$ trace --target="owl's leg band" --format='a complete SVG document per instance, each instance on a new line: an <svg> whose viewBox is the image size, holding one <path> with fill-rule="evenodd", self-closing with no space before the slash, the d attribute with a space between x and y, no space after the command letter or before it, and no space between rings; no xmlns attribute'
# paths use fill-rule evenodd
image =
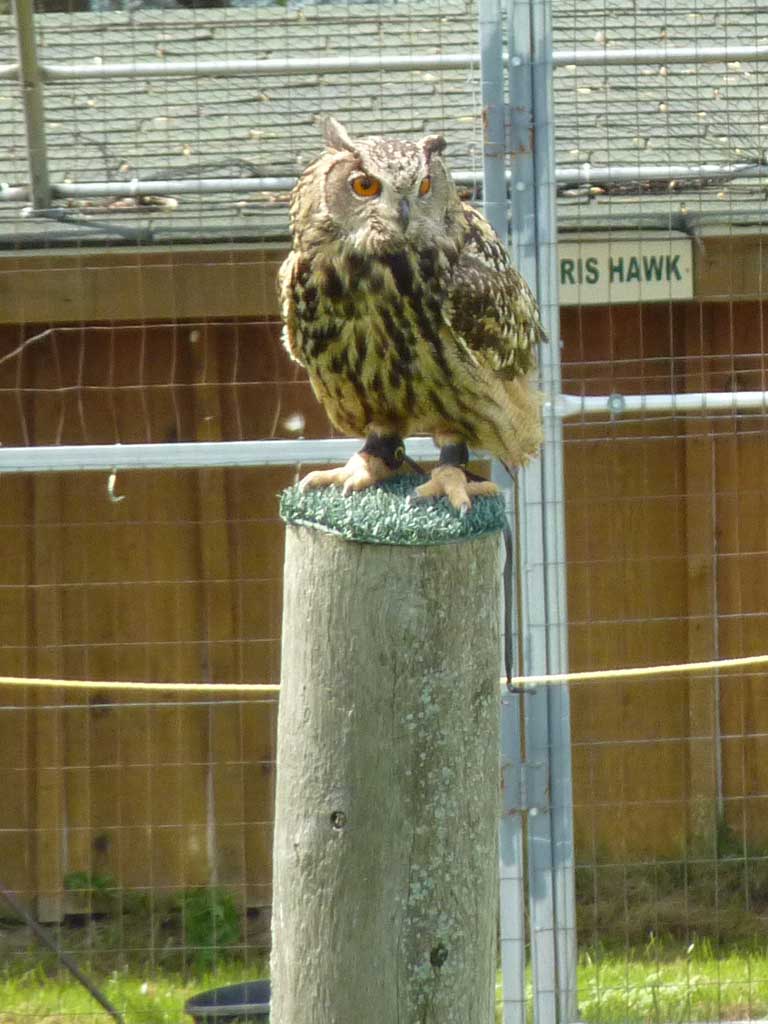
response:
<svg viewBox="0 0 768 1024"><path fill-rule="evenodd" d="M360 452L377 457L383 461L388 468L396 470L401 467L406 458L405 449L402 438L396 435L386 435L372 432L368 435Z"/></svg>
<svg viewBox="0 0 768 1024"><path fill-rule="evenodd" d="M438 466L454 466L462 469L467 479L471 481L480 482L485 479L469 471L466 467L469 460L469 450L466 442L458 442L441 445Z"/></svg>
<svg viewBox="0 0 768 1024"><path fill-rule="evenodd" d="M438 464L462 467L466 466L469 460L469 452L468 447L465 442L459 442L443 445L440 449Z"/></svg>

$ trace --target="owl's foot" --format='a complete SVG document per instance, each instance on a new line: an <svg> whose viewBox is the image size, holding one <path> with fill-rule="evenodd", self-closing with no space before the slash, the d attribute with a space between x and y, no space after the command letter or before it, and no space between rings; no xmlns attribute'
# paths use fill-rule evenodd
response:
<svg viewBox="0 0 768 1024"><path fill-rule="evenodd" d="M468 479L465 471L462 467L449 465L439 465L432 471L430 481L416 488L415 495L410 498L410 503L415 504L446 496L453 507L464 515L471 509L472 497L496 495L499 491L497 485L490 481L477 481Z"/></svg>
<svg viewBox="0 0 768 1024"><path fill-rule="evenodd" d="M396 471L389 468L382 459L359 451L350 458L344 466L333 469L313 471L303 477L299 484L300 491L321 488L336 484L341 486L345 495L371 487L395 475Z"/></svg>
<svg viewBox="0 0 768 1024"><path fill-rule="evenodd" d="M476 478L465 469L469 458L469 452L465 442L450 437L436 439L440 445L439 465L432 471L430 480L417 488L414 495L409 499L411 504L421 503L444 496L448 498L450 504L464 515L470 510L472 496L493 495L499 493L499 489L494 483Z"/></svg>
<svg viewBox="0 0 768 1024"><path fill-rule="evenodd" d="M299 483L299 491L325 487L335 484L341 486L345 495L371 487L397 474L405 458L404 449L400 438L389 435L370 434L363 448L352 456L344 466L329 470L310 471Z"/></svg>

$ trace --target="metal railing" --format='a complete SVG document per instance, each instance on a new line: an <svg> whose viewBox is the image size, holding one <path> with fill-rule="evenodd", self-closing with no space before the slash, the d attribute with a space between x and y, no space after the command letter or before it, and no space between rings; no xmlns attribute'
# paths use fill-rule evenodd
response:
<svg viewBox="0 0 768 1024"><path fill-rule="evenodd" d="M227 468L254 466L320 465L345 461L359 449L359 440L352 438L109 444L49 445L18 447L0 447L0 473L82 472L120 470ZM768 412L768 391L689 392L688 393L578 396L562 394L544 402L544 416L555 421L580 417L608 416L612 418L653 415L715 414L741 411ZM430 438L415 436L405 439L409 455L418 460L429 462L438 460L439 451Z"/></svg>
<svg viewBox="0 0 768 1024"><path fill-rule="evenodd" d="M480 54L472 52L446 54L345 56L307 59L248 59L228 60L115 62L62 64L53 62L40 62L39 75L44 83L105 78L141 78L265 76L315 74L345 74L363 71L454 70L470 70L479 67ZM693 47L663 47L628 49L589 49L553 50L551 63L553 67L640 65L663 65L691 63L749 62L768 60L768 46L749 46ZM0 65L0 79L16 79L22 69L20 63ZM505 57L505 62L515 66L522 58Z"/></svg>
<svg viewBox="0 0 768 1024"><path fill-rule="evenodd" d="M51 199L75 199L106 197L134 197L150 195L273 192L289 192L296 182L296 177L247 177L159 179L50 183L42 161L34 160L33 187L0 185L0 200L25 202L34 201L35 191L34 181L49 206ZM618 182L721 180L768 177L768 165L751 163L686 165L676 164L644 164L598 167L584 163L577 166L564 166L556 169L555 181L560 186L596 185ZM481 172L460 171L453 174L455 184L475 188L484 180ZM35 209L47 209L34 202ZM30 172L33 163L30 150ZM45 143L43 135L42 145L44 153Z"/></svg>

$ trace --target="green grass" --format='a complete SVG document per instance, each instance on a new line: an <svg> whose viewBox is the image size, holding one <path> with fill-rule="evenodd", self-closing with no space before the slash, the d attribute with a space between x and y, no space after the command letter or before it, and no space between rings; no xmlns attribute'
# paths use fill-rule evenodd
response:
<svg viewBox="0 0 768 1024"><path fill-rule="evenodd" d="M127 1024L191 1024L191 1018L183 1013L184 1003L190 996L214 987L256 978L264 973L240 964L228 964L210 972L187 976L177 972L147 972L145 977L133 970L115 971L105 979L95 979L104 995L123 1015ZM111 1024L111 1019L86 990L66 974L49 977L40 967L22 973L0 977L0 1024Z"/></svg>
<svg viewBox="0 0 768 1024"><path fill-rule="evenodd" d="M748 1020L763 1017L768 1013L768 952L764 949L729 949L715 953L709 942L692 943L685 949L665 948L663 944L651 942L643 949L631 951L622 956L617 954L583 953L579 960L579 1003L581 1020L598 1024L641 1024L661 1022Z"/></svg>
<svg viewBox="0 0 768 1024"><path fill-rule="evenodd" d="M682 1024L690 1021L755 1020L768 1015L768 951L758 947L714 949L709 941L695 942L686 947L653 939L644 946L621 951L591 950L580 953L578 979L580 1019L588 1024ZM156 970L142 973L134 967L115 971L99 981L104 993L123 1014L127 1024L192 1024L183 1012L184 1003L191 995L210 988L263 976L267 969L230 962L206 973ZM0 1024L108 1024L109 1019L84 989L64 974L49 975L40 967L0 975ZM528 1001L532 996L529 974ZM501 998L500 978L497 994Z"/></svg>
<svg viewBox="0 0 768 1024"><path fill-rule="evenodd" d="M757 1020L768 1016L768 948L726 948L716 952L709 940L694 942L686 946L652 939L644 946L621 951L583 950L579 958L578 975L579 1020L589 1024L683 1024L691 1022L741 1021ZM528 1008L532 1012L532 985L529 969L527 985ZM499 976L496 999L501 1000L501 980ZM502 1024L501 1006L497 1010L497 1023Z"/></svg>
<svg viewBox="0 0 768 1024"><path fill-rule="evenodd" d="M168 901L151 904L145 899L121 894L122 913L115 912L116 901L108 892L103 901L112 912L68 918L63 924L46 929L59 947L64 950L130 1024L191 1024L191 1018L183 1013L184 1002L193 994L228 984L265 977L268 972L268 954L265 948L265 926L259 914L244 917L227 896L214 889L187 890ZM0 921L0 1024L112 1024L111 1019L92 996L20 922ZM76 878L70 888L82 889L81 880ZM104 895L90 887L91 895Z"/></svg>

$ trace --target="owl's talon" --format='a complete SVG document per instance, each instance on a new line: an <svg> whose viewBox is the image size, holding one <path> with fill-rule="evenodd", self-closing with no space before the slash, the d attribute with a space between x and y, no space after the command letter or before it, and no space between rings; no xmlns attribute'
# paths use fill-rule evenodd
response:
<svg viewBox="0 0 768 1024"><path fill-rule="evenodd" d="M432 501L432 497L415 493L408 496L406 500L406 507L416 507L430 503Z"/></svg>
<svg viewBox="0 0 768 1024"><path fill-rule="evenodd" d="M382 459L364 452L358 452L349 459L345 466L327 470L315 470L303 477L298 486L302 494L308 490L321 488L333 485L341 485L344 496L348 496L353 492L363 490L387 479L397 472L389 468Z"/></svg>
<svg viewBox="0 0 768 1024"><path fill-rule="evenodd" d="M436 467L432 472L430 480L417 488L410 501L414 504L445 496L453 507L464 517L469 511L472 504L472 496L487 496L499 493L498 488L492 481L469 481L462 467L443 464Z"/></svg>

